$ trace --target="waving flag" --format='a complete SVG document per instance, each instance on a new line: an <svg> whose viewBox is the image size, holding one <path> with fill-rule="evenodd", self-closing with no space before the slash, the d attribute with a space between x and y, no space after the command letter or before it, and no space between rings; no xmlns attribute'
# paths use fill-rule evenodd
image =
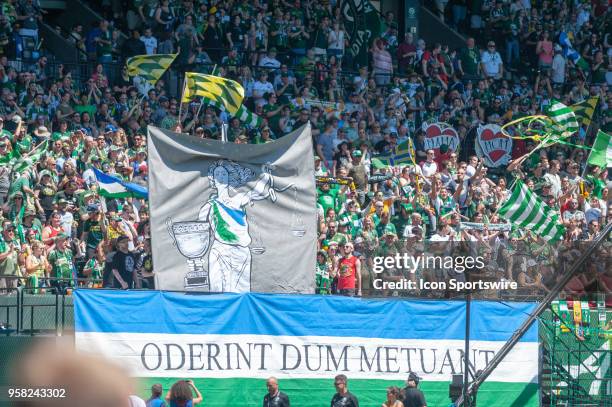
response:
<svg viewBox="0 0 612 407"><path fill-rule="evenodd" d="M21 157L15 161L12 169L14 173L21 173L27 170L38 163L47 151L48 145L48 138L42 142L33 150L26 155Z"/></svg>
<svg viewBox="0 0 612 407"><path fill-rule="evenodd" d="M412 145L412 141L413 140L409 139L402 143L397 146L390 152L378 155L379 156L374 157L372 161L375 167L380 168L391 166L396 166L410 164L414 163L414 149Z"/></svg>
<svg viewBox="0 0 612 407"><path fill-rule="evenodd" d="M125 182L119 178L104 173L95 168L93 168L97 183L98 189L98 193L102 196L108 198L123 198L127 197L148 198L148 190L144 187L134 183Z"/></svg>
<svg viewBox="0 0 612 407"><path fill-rule="evenodd" d="M568 36L566 32L561 32L559 36L559 42L563 49L563 53L564 57L571 60L575 66L583 70L588 70L589 66L588 62L582 58L579 52L574 49Z"/></svg>
<svg viewBox="0 0 612 407"><path fill-rule="evenodd" d="M263 119L259 116L251 111L245 106L241 105L233 116L237 118L246 125L251 127L256 128L260 127L263 123ZM202 103L208 104L216 107L221 110L225 110L225 106L219 102L206 98L202 98Z"/></svg>
<svg viewBox="0 0 612 407"><path fill-rule="evenodd" d="M126 62L129 76L140 76L153 85L160 79L176 58L178 54L157 54L153 55L139 55L129 58Z"/></svg>
<svg viewBox="0 0 612 407"><path fill-rule="evenodd" d="M597 106L599 100L599 96L595 96L588 99L584 101L570 106L576 117L582 125L583 124L589 126L591 123L594 112Z"/></svg>
<svg viewBox="0 0 612 407"><path fill-rule="evenodd" d="M587 159L588 164L601 167L612 167L612 136L609 135L600 130L598 133L590 153L588 160Z"/></svg>
<svg viewBox="0 0 612 407"><path fill-rule="evenodd" d="M182 102L186 103L190 102L193 97L199 96L216 102L224 106L230 114L235 115L241 106L244 95L244 89L240 84L232 80L211 75L187 72L185 79L185 88L183 93Z"/></svg>
<svg viewBox="0 0 612 407"><path fill-rule="evenodd" d="M558 101L553 100L551 105L547 112L548 116L552 119L553 123L552 128L555 134L562 137L568 137L575 133L579 128L579 126L574 113L572 109Z"/></svg>
<svg viewBox="0 0 612 407"><path fill-rule="evenodd" d="M502 206L499 211L501 217L510 221L515 225L530 230L548 242L553 242L562 239L565 229L559 220L558 214L533 193L522 181L517 180L516 184L512 193L508 199Z"/></svg>

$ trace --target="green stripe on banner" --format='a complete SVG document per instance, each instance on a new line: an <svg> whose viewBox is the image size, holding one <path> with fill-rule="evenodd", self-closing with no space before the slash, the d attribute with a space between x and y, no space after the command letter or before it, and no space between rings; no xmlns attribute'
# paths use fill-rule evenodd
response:
<svg viewBox="0 0 612 407"><path fill-rule="evenodd" d="M201 379L193 378L195 385L202 394L203 400L202 405L208 407L228 407L232 406L249 407L261 407L264 396L267 392L265 380L245 378L217 379ZM486 381L478 390L478 405L490 407L508 407L512 406L535 407L539 406L538 385L533 383L507 383ZM279 379L279 389L289 396L291 405L301 407L328 407L335 392L332 379ZM360 407L379 407L386 399L386 388L390 386L405 387L405 382L398 381L351 379L349 375L348 380L348 388L358 399ZM423 391L428 406L450 406L450 400L448 396L450 380L447 382L421 382L419 388ZM162 384L165 396L167 390L180 378L148 378L139 380L138 395L145 400L149 399L151 386L156 383ZM460 373L459 366L456 373Z"/></svg>

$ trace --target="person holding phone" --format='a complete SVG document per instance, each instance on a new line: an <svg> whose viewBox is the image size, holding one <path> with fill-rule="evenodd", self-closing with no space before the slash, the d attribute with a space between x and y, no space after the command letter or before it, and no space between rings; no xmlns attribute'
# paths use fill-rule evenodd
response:
<svg viewBox="0 0 612 407"><path fill-rule="evenodd" d="M165 400L170 407L192 407L201 403L203 399L201 393L195 386L192 380L180 380L173 384L171 388L165 396ZM192 394L195 393L195 398Z"/></svg>

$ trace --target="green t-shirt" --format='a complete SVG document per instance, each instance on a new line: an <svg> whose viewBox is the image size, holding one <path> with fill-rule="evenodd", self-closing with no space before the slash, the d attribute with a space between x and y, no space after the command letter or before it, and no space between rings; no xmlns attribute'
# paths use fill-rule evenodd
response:
<svg viewBox="0 0 612 407"><path fill-rule="evenodd" d="M459 56L461 61L462 67L464 72L469 75L477 75L478 71L478 66L480 62L480 54L477 48L472 48L474 49L463 48Z"/></svg>
<svg viewBox="0 0 612 407"><path fill-rule="evenodd" d="M72 253L70 249L66 249L62 251L56 249L51 252L48 257L49 263L51 264L52 268L53 277L57 278L68 279L73 279L73 257Z"/></svg>
<svg viewBox="0 0 612 407"><path fill-rule="evenodd" d="M26 135L23 139L19 140L15 139L13 143L13 147L14 149L19 151L20 154L24 154L30 151L32 146L32 138L30 135Z"/></svg>
<svg viewBox="0 0 612 407"><path fill-rule="evenodd" d="M95 249L103 238L104 238L104 234L102 232L101 226L99 221L94 221L89 219L84 222L84 232L88 232L86 244L88 248Z"/></svg>
<svg viewBox="0 0 612 407"><path fill-rule="evenodd" d="M324 215L326 215L328 210L332 209L337 212L338 200L338 191L331 189L327 192L319 191L317 202L322 206Z"/></svg>

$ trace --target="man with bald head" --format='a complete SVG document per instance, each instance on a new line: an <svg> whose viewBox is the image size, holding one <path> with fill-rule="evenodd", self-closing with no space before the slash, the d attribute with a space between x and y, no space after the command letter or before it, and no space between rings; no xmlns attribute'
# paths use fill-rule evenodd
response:
<svg viewBox="0 0 612 407"><path fill-rule="evenodd" d="M275 377L271 377L267 380L266 384L268 392L264 397L263 403L263 407L290 407L290 402L288 396L284 393L279 390L278 382Z"/></svg>

